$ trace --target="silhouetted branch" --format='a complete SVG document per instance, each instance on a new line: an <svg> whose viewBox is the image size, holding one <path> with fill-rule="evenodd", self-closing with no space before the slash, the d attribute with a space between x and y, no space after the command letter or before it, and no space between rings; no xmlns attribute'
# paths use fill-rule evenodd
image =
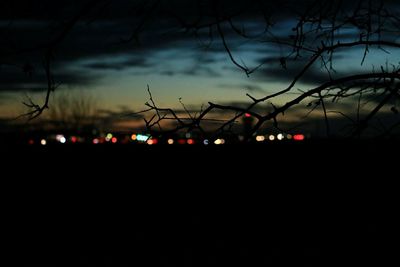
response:
<svg viewBox="0 0 400 267"><path fill-rule="evenodd" d="M161 2L160 0L156 0L153 5L151 5L148 12L146 12L139 22L138 21L137 25L129 37L125 38L121 38L120 42L124 44L129 43L135 40L139 43L139 35L143 30L146 24L152 17L152 16L157 9Z"/></svg>
<svg viewBox="0 0 400 267"><path fill-rule="evenodd" d="M362 133L368 126L368 124L375 115L381 110L383 106L397 94L400 88L400 87L395 88L397 89L388 89L389 93L368 115L364 120L360 121L358 126L354 132L353 135L353 137L359 137Z"/></svg>
<svg viewBox="0 0 400 267"><path fill-rule="evenodd" d="M49 104L50 98L51 93L55 91L58 86L55 83L54 78L52 72L52 68L53 54L56 49L65 39L82 17L86 15L98 5L104 2L106 0L91 0L86 3L80 11L76 14L69 20L65 22L61 30L53 39L48 42L43 43L32 47L21 49L16 50L13 52L8 52L7 56L14 54L24 54L32 52L44 51L44 68L46 79L47 86L45 100L43 105L39 105L34 103L31 98L28 103L22 103L27 107L32 110L18 117L28 117L29 120L32 120L40 116L45 110L49 108Z"/></svg>
<svg viewBox="0 0 400 267"><path fill-rule="evenodd" d="M51 56L50 52L47 52L44 64L44 69L46 74L47 84L47 88L45 100L44 104L42 105L35 104L31 98L29 98L29 103L27 103L23 102L24 106L32 110L24 114L19 117L28 117L29 120L32 120L36 118L41 115L44 111L45 110L49 108L49 102L51 93L54 92L57 87L54 82L54 79L51 70Z"/></svg>
<svg viewBox="0 0 400 267"><path fill-rule="evenodd" d="M321 93L320 91L318 94L319 96L321 105L323 109L324 116L326 127L327 136L329 137L330 135L330 125L327 113L327 110L325 104L324 98Z"/></svg>
<svg viewBox="0 0 400 267"><path fill-rule="evenodd" d="M303 67L299 74L296 75L290 85L286 89L257 100L257 102L263 102L276 97L284 94L290 92L293 88L298 82L323 54L327 52L331 53L336 50L342 48L347 48L354 47L362 45L377 46L387 46L396 48L400 48L400 44L394 42L380 41L356 41L358 42L341 43L331 46L324 46L317 51L310 59L307 64Z"/></svg>
<svg viewBox="0 0 400 267"><path fill-rule="evenodd" d="M224 34L222 29L221 28L220 23L215 24L217 25L218 32L221 38L223 46L228 54L230 59L232 62L232 63L245 72L245 73L248 77L250 73L249 69L241 64L238 63L234 57L229 47L225 38L225 34Z"/></svg>

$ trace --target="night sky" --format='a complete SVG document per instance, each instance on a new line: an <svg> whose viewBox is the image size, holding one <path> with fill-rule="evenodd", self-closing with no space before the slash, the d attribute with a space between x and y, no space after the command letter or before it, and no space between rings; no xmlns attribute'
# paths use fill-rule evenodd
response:
<svg viewBox="0 0 400 267"><path fill-rule="evenodd" d="M290 55L291 49L271 43L274 39L288 40L293 33L293 28L297 23L296 19L305 4L314 1L281 1L281 5L274 2L256 1L220 1L218 7L223 16L235 15L232 23L252 38L244 38L235 33L227 22L220 23L227 42L236 60L251 69L259 67L250 77L231 62L215 27L185 31L180 21L195 22L203 25L209 23L215 5L213 1L138 1L117 0L113 1L96 1L85 14L81 15L63 41L55 47L53 58L53 71L55 82L61 86L56 90L87 91L96 96L103 111L139 111L145 108L144 103L148 101L147 84L159 106L181 109L180 99L190 109L199 109L210 101L225 104L233 103L238 104L251 102L246 93L259 97L285 89L309 58L307 54L296 60L289 58L284 69L279 59ZM3 119L17 116L25 110L21 103L28 95L39 102L43 101L46 85L46 80L43 68L43 52L42 45L57 37L67 23L84 9L89 1L40 1L17 0L0 2L0 43L1 47L0 90L0 115ZM339 76L351 72L362 72L393 62L398 63L399 53L388 48L384 51L372 48L362 67L363 47L354 49L335 53L335 75ZM300 81L296 89L306 89L328 79L322 64L317 62ZM358 40L357 29L346 28L337 33L337 41ZM265 33L266 24L259 6L264 6L271 18L272 29ZM276 105L282 104L290 98L290 94L274 100ZM388 7L395 13L398 8L396 3L387 0ZM395 35L385 34L387 40L397 40ZM297 109L299 115L304 113L304 105ZM356 4L347 4L349 10ZM344 102L344 106L353 104Z"/></svg>

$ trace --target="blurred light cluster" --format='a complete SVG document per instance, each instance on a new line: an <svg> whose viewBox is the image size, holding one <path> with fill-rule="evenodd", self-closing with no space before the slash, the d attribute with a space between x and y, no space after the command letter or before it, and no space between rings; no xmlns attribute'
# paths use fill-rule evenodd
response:
<svg viewBox="0 0 400 267"><path fill-rule="evenodd" d="M37 145L46 146L54 144L91 144L95 145L102 144L107 144L111 145L118 144L122 144L155 145L202 145L206 146L210 145L214 145L218 146L228 144L243 143L248 141L244 135L226 135L220 136L214 139L208 139L200 137L196 134L190 133L161 136L153 136L148 134L136 133L102 133L96 132L95 134L79 135L50 134L46 136L41 135L39 138L31 138L26 142L30 145ZM303 134L290 134L280 133L278 134L267 134L254 136L253 141L261 144L289 140L297 142L306 140L306 136Z"/></svg>
<svg viewBox="0 0 400 267"><path fill-rule="evenodd" d="M296 134L294 135L290 134L286 134L280 133L276 135L272 134L268 135L257 135L255 138L256 141L260 143L267 141L273 142L274 141L282 141L286 139L286 140L303 141L306 139L305 135L301 134ZM242 142L244 138L242 138L241 140Z"/></svg>
<svg viewBox="0 0 400 267"><path fill-rule="evenodd" d="M225 139L218 139L214 141L214 144L217 145L224 145L226 143Z"/></svg>
<svg viewBox="0 0 400 267"><path fill-rule="evenodd" d="M60 144L65 144L67 140L66 139L64 135L60 134L55 136L57 137L56 138L57 142L62 143Z"/></svg>

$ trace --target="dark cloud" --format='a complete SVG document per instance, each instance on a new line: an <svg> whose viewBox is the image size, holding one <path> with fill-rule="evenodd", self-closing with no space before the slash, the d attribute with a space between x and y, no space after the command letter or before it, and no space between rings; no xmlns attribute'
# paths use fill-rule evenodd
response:
<svg viewBox="0 0 400 267"><path fill-rule="evenodd" d="M87 63L83 65L84 67L95 70L113 70L118 71L123 70L129 68L145 68L153 66L148 62L149 61L145 58L138 57L134 58L128 58L126 59L122 58L122 59L118 61L110 62L110 60L106 60L98 61L90 63Z"/></svg>
<svg viewBox="0 0 400 267"><path fill-rule="evenodd" d="M183 75L189 76L206 77L213 78L222 76L219 70L219 69L209 66L205 64L200 64L197 62L193 62L187 66L182 67L180 66L171 67L167 66L159 68L158 73L162 75L168 76Z"/></svg>
<svg viewBox="0 0 400 267"><path fill-rule="evenodd" d="M281 25L277 34L285 40L290 40L289 35L299 13L315 0L301 0L261 1L257 0L239 1L226 0L216 1L161 0L159 5L155 5L156 1L122 0L106 1L98 0L90 11L83 15L54 52L54 60L57 67L56 78L63 83L73 85L84 85L95 81L93 71L108 70L118 71L133 67L140 68L155 68L158 73L172 76L177 74L216 77L221 74L209 65L218 63L217 55L226 52L215 27L196 31L184 31L183 24L190 25L195 22L203 26L215 21L215 8L219 9L221 16L234 16L233 24L244 33L251 36L262 33L266 26L264 15L272 15L272 22ZM44 48L34 53L16 54L16 51L45 44L57 38L68 20L75 16L89 1L74 1L68 0L50 1L17 0L0 2L0 51L1 60L24 64L27 60L40 68L43 61ZM288 61L286 70L280 66L278 52L285 56L290 50L280 47L262 43L253 51L261 56L275 55L271 58L259 60L266 65L253 75L259 79L266 81L289 81L302 69L304 61ZM28 88L39 91L45 79L42 75L36 75L32 82L17 71L4 73L0 69L0 91L10 91ZM171 59L186 59L173 52L169 58L161 58L159 54L168 50L182 51L187 50L196 51L191 55L198 64L185 67L175 64L166 69L158 66ZM328 77L323 69L316 66L308 71L300 82L308 84L314 84L326 81ZM225 23L220 23L230 47L235 51L244 40ZM339 40L360 37L350 30L345 32L338 32ZM72 72L70 67L83 66L85 71ZM124 42L138 29L139 34L129 42ZM356 3L345 3L344 8L350 9ZM319 1L318 5L328 5L331 1ZM258 89L253 87L247 87L250 92ZM208 51L208 56L198 56ZM223 61L229 60L226 53ZM393 1L387 1L392 5L397 5Z"/></svg>
<svg viewBox="0 0 400 267"><path fill-rule="evenodd" d="M201 65L197 66L195 66L187 69L181 72L182 74L192 76L204 76L212 78L215 77L220 77L221 75L219 72L214 69L213 68Z"/></svg>
<svg viewBox="0 0 400 267"><path fill-rule="evenodd" d="M260 80L270 82L279 82L290 83L303 69L307 64L309 59L304 57L302 58L285 60L285 64L282 64L281 58L272 57L264 59L259 60L264 64L262 68L256 72L255 72L253 77ZM306 85L317 85L329 81L331 76L332 77L336 76L339 73L331 72L330 76L327 70L321 63L317 61L302 77L299 82Z"/></svg>
<svg viewBox="0 0 400 267"><path fill-rule="evenodd" d="M162 75L169 76L173 76L177 74L175 71L169 70L163 70L165 71L161 71L160 74Z"/></svg>
<svg viewBox="0 0 400 267"><path fill-rule="evenodd" d="M243 90L245 93L246 91L248 92L265 93L264 89L261 87L257 85L253 84L221 84L217 86L220 88L234 90Z"/></svg>
<svg viewBox="0 0 400 267"><path fill-rule="evenodd" d="M104 121L132 121L143 120L144 116L143 114L137 114L137 111L135 111L129 108L122 108L118 110L101 109L97 111L97 116Z"/></svg>
<svg viewBox="0 0 400 267"><path fill-rule="evenodd" d="M146 68L155 67L153 73L159 72L172 74L198 75L215 77L220 74L206 66L217 62L212 51L208 53L202 53L204 50L198 46L198 38L203 38L201 33L195 36L174 29L172 22L167 22L161 27L151 26L139 36L139 43L133 42L125 43L121 40L128 38L132 31L132 23L120 17L116 17L111 20L102 20L87 24L82 22L76 25L66 38L57 48L54 52L54 64L58 69L58 80L66 84L79 84L79 80L86 85L90 82L94 82L93 71L120 71L129 68ZM55 22L26 20L16 21L9 24L4 20L2 24L0 19L0 29L8 33L6 38L0 39L0 47L5 47L4 51L11 51L7 53L1 54L6 62L12 62L21 66L27 62L42 69L44 51L35 51L34 53L14 54L14 51L40 45L55 37L57 32L49 26ZM15 78L13 87L6 81L0 81L2 91L24 90L28 87L32 90L42 90L40 86L33 86L32 82L25 79L18 68L5 74L0 74L9 78ZM162 69L166 62L180 58L179 53L184 50L194 50L193 58L198 67L188 67L183 69L179 66L169 66L168 70ZM162 58L158 53L173 50L168 57ZM69 71L78 67L83 67L88 71L74 72ZM61 80L63 72L67 76L68 80ZM34 78L36 85L38 78Z"/></svg>
<svg viewBox="0 0 400 267"><path fill-rule="evenodd" d="M241 108L246 109L253 103L250 99L249 101L232 101L220 102L216 103L218 104L226 106L237 107ZM268 103L262 103L252 108L251 111L261 114L265 114L269 112L273 111L273 107ZM236 112L231 111L227 110L223 110L215 109L213 112L217 114L235 114Z"/></svg>
<svg viewBox="0 0 400 267"><path fill-rule="evenodd" d="M262 70L256 73L255 77L259 78L262 80L270 82L283 82L287 83L293 81L294 77L296 77L300 72L303 66L297 66L299 67L289 68L285 70L279 69L272 69ZM306 74L301 78L299 82L303 84L310 85L317 85L326 82L330 80L330 78L326 71L321 69L311 68L313 69L308 70Z"/></svg>
<svg viewBox="0 0 400 267"><path fill-rule="evenodd" d="M47 90L47 81L46 76L43 70L38 69L34 69L33 73L29 74L24 72L18 68L0 68L0 92L41 92ZM93 74L82 73L77 71L69 71L64 70L60 71L54 71L53 74L55 82L62 85L73 86L84 86L93 83L98 77L93 76Z"/></svg>

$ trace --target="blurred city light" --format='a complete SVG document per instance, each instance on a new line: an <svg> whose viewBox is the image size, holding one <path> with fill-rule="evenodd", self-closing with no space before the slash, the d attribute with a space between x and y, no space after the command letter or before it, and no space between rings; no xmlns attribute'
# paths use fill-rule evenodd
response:
<svg viewBox="0 0 400 267"><path fill-rule="evenodd" d="M60 138L59 141L61 144L65 144L66 142L66 138L64 136Z"/></svg>
<svg viewBox="0 0 400 267"><path fill-rule="evenodd" d="M109 133L106 135L105 141L106 139L106 142L110 142L112 140L113 136L113 134Z"/></svg>
<svg viewBox="0 0 400 267"><path fill-rule="evenodd" d="M248 118L252 117L251 116L251 114L247 113L245 113L245 117Z"/></svg>
<svg viewBox="0 0 400 267"><path fill-rule="evenodd" d="M219 139L215 140L214 144L217 145L221 145L225 144L225 140L223 139Z"/></svg>
<svg viewBox="0 0 400 267"><path fill-rule="evenodd" d="M274 135L270 135L269 138L270 141L274 141L275 140L275 136Z"/></svg>
<svg viewBox="0 0 400 267"><path fill-rule="evenodd" d="M293 136L293 139L296 141L304 141L305 140L305 136L302 134L297 134Z"/></svg>
<svg viewBox="0 0 400 267"><path fill-rule="evenodd" d="M154 138L152 139L147 140L147 144L150 145L154 145L158 144L158 139Z"/></svg>
<svg viewBox="0 0 400 267"><path fill-rule="evenodd" d="M115 137L114 136L111 140L112 143L115 144L118 142L118 139Z"/></svg>
<svg viewBox="0 0 400 267"><path fill-rule="evenodd" d="M256 141L259 142L264 142L265 141L265 137L261 135L260 135L256 137Z"/></svg>
<svg viewBox="0 0 400 267"><path fill-rule="evenodd" d="M286 138L289 140L293 139L293 136L291 134L287 134Z"/></svg>
<svg viewBox="0 0 400 267"><path fill-rule="evenodd" d="M192 139L188 139L187 142L187 144L192 145L196 142Z"/></svg>
<svg viewBox="0 0 400 267"><path fill-rule="evenodd" d="M170 145L173 145L174 143L174 139L168 139L167 143Z"/></svg>
<svg viewBox="0 0 400 267"><path fill-rule="evenodd" d="M99 145L100 141L98 138L94 138L96 139L93 139L93 144L97 145L98 143Z"/></svg>
<svg viewBox="0 0 400 267"><path fill-rule="evenodd" d="M137 141L142 142L147 142L150 138L150 137L146 135L138 134L136 138Z"/></svg>
<svg viewBox="0 0 400 267"><path fill-rule="evenodd" d="M76 143L78 140L78 138L74 136L71 137L71 142L74 143Z"/></svg>
<svg viewBox="0 0 400 267"><path fill-rule="evenodd" d="M186 140L184 139L179 139L178 142L179 145L185 145L186 144Z"/></svg>
<svg viewBox="0 0 400 267"><path fill-rule="evenodd" d="M209 146L209 140L207 139L206 138L203 142L203 144L207 146L208 144Z"/></svg>
<svg viewBox="0 0 400 267"><path fill-rule="evenodd" d="M278 134L277 137L278 140L281 141L284 139L284 135L282 134Z"/></svg>
<svg viewBox="0 0 400 267"><path fill-rule="evenodd" d="M64 135L59 134L55 136L57 137L56 138L57 142L59 142L63 144L66 143L66 139Z"/></svg>
<svg viewBox="0 0 400 267"><path fill-rule="evenodd" d="M45 146L46 144L47 146L47 141L44 139L41 140L41 145Z"/></svg>
<svg viewBox="0 0 400 267"><path fill-rule="evenodd" d="M137 139L137 135L136 134L132 134L131 136L131 140L134 141L138 140Z"/></svg>
<svg viewBox="0 0 400 267"><path fill-rule="evenodd" d="M28 142L29 145L34 145L35 141L34 143L34 140L30 139Z"/></svg>

